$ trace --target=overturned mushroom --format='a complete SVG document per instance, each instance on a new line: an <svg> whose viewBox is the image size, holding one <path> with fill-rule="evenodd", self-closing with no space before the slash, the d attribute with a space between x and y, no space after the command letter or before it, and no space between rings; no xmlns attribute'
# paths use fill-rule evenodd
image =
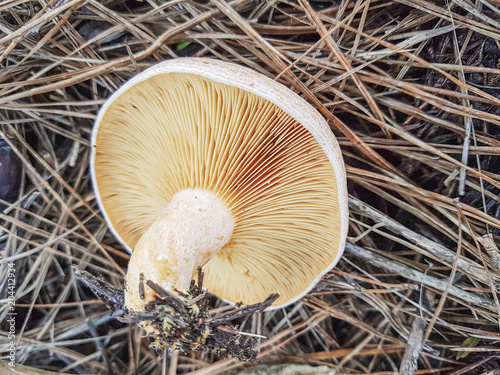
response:
<svg viewBox="0 0 500 375"><path fill-rule="evenodd" d="M198 267L204 267L204 285L210 292L231 303L257 304L273 293L279 294L272 308L283 307L297 300L307 293L338 260L344 248L348 220L345 172L339 147L325 120L305 101L281 84L243 67L210 59L192 58L166 61L146 70L126 83L106 102L99 114L93 131L91 169L97 199L114 234L132 254L126 279L125 304L130 311L143 311L159 297L158 288L171 295L182 299L189 294L191 280L195 277Z"/></svg>

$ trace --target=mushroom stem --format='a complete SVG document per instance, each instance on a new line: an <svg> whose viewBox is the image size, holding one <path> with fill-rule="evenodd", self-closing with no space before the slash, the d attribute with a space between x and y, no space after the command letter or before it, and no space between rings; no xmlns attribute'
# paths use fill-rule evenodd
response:
<svg viewBox="0 0 500 375"><path fill-rule="evenodd" d="M125 305L130 311L143 311L145 304L155 300L156 294L150 287L146 285L146 281L150 280L164 289L173 293L187 291L195 271L206 264L230 239L235 223L233 216L222 200L209 191L200 189L184 189L175 194L170 203L138 241L132 253L126 278Z"/></svg>

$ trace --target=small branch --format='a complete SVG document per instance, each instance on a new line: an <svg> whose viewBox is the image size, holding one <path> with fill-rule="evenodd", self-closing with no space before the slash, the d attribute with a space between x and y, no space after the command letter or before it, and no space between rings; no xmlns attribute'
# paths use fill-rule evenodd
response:
<svg viewBox="0 0 500 375"><path fill-rule="evenodd" d="M353 255L389 272L393 273L410 280L414 281L443 292L447 287L447 281L425 274L410 267L404 264L390 259L374 252L352 244L347 243L345 251ZM471 305L483 308L496 313L497 309L492 301L461 289L455 286L450 286L448 290L448 294L456 298L464 301Z"/></svg>
<svg viewBox="0 0 500 375"><path fill-rule="evenodd" d="M426 326L426 321L419 317L416 317L413 322L412 326L412 330L410 335L408 339L408 345L406 349L401 363L400 370L400 375L413 375L418 368L418 359L423 346L423 339Z"/></svg>
<svg viewBox="0 0 500 375"><path fill-rule="evenodd" d="M293 374L310 375L335 375L337 372L330 367L326 366L314 366L306 364L275 364L271 365L262 365L242 370L238 370L234 372L223 373L222 375L289 375Z"/></svg>
<svg viewBox="0 0 500 375"><path fill-rule="evenodd" d="M178 298L174 295L157 284L150 280L148 280L145 285L149 286L161 299L162 303L165 303L173 307L179 311L185 312L184 302ZM152 303L156 305L156 301Z"/></svg>
<svg viewBox="0 0 500 375"><path fill-rule="evenodd" d="M490 258L489 262L492 268L497 270L500 269L500 252L491 234L486 235L477 237L477 241L484 247Z"/></svg>
<svg viewBox="0 0 500 375"><path fill-rule="evenodd" d="M445 247L411 230L392 219L370 207L356 198L349 198L349 207L360 214L373 220L377 223L383 223L385 228L398 235L401 235L412 243L417 245L423 255L433 258L437 258L445 264L451 266L455 261L455 254ZM488 285L489 279L487 274L485 274L484 269L481 265L462 256L457 259L457 270Z"/></svg>
<svg viewBox="0 0 500 375"><path fill-rule="evenodd" d="M256 312L261 312L271 305L279 296L278 294L271 294L265 301L256 304L243 307L236 310L231 310L217 317L207 319L207 323L212 327L216 327L242 317L252 314Z"/></svg>
<svg viewBox="0 0 500 375"><path fill-rule="evenodd" d="M461 160L462 164L467 165L469 157L470 139L472 124L472 120L471 116L466 118L465 136L463 140L463 148ZM466 169L463 167L460 168L459 190L458 194L461 196L465 196L465 188L467 173Z"/></svg>
<svg viewBox="0 0 500 375"><path fill-rule="evenodd" d="M87 271L78 269L76 266L72 266L74 272L77 279L84 283L97 297L103 301L106 305L113 313L123 309L124 303L124 294L123 290L117 289L111 286L101 277L97 277L93 275Z"/></svg>

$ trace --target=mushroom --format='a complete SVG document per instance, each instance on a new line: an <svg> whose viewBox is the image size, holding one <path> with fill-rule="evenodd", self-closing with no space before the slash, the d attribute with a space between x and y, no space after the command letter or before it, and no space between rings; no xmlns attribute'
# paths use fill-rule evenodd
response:
<svg viewBox="0 0 500 375"><path fill-rule="evenodd" d="M150 285L156 285L175 296L184 296L199 267L204 267L204 285L210 292L231 303L256 304L274 292L280 295L271 308L283 307L301 298L336 264L343 251L348 225L348 214L345 170L339 146L327 123L315 109L291 90L267 77L235 64L204 58L183 58L163 62L135 76L114 93L99 112L92 135L91 174L96 197L111 231L131 254L126 281L125 304L130 311L143 311L148 303L155 300L157 293ZM144 284L147 279L155 284Z"/></svg>

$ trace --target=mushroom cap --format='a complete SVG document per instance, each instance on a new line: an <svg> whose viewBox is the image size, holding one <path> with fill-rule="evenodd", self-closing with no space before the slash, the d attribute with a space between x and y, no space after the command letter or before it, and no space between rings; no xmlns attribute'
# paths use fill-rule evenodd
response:
<svg viewBox="0 0 500 375"><path fill-rule="evenodd" d="M227 205L235 219L235 226L230 240L203 268L205 273L204 286L211 292L229 302L258 303L272 293L281 295L272 308L283 307L301 298L336 264L344 249L348 226L348 213L345 169L339 145L324 118L308 103L286 87L261 74L234 64L206 58L181 58L160 63L135 76L116 91L100 110L92 134L91 176L98 203L113 234L129 252L178 191L185 189L205 189L211 191Z"/></svg>

